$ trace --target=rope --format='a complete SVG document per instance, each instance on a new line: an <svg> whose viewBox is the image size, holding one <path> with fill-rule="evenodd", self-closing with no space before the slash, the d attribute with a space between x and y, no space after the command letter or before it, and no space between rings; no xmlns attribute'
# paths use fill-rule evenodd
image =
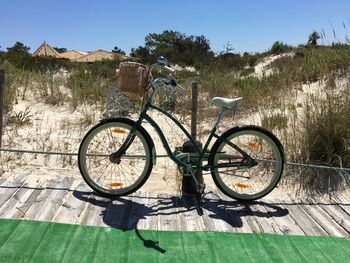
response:
<svg viewBox="0 0 350 263"><path fill-rule="evenodd" d="M26 149L18 149L0 148L0 152L13 152L17 153L38 154L50 155L71 156L78 156L78 153L61 152L49 151L28 150ZM308 164L297 163L289 162L284 163L289 166L317 169L324 169L340 171L350 172L350 168L338 167L326 166L322 165ZM155 157L160 158L164 158L169 156L167 155L158 155Z"/></svg>
<svg viewBox="0 0 350 263"><path fill-rule="evenodd" d="M297 163L287 162L284 164L291 166L307 168L320 169L336 170L341 171L350 172L350 168L339 167L327 166L311 164L307 164Z"/></svg>
<svg viewBox="0 0 350 263"><path fill-rule="evenodd" d="M0 148L0 152L11 152L20 153L37 154L52 155L71 156L78 156L78 153L61 152L49 151L28 150L26 149L14 149L4 148ZM158 155L155 157L160 158L168 157L168 155ZM106 154L107 155L94 155L97 156L110 156ZM128 156L131 157L141 157L136 155L134 156Z"/></svg>
<svg viewBox="0 0 350 263"><path fill-rule="evenodd" d="M46 151L31 150L23 149L14 149L4 148L0 148L0 152L9 152L22 153L37 154L54 155L74 156L76 156L79 154L75 153L62 152Z"/></svg>

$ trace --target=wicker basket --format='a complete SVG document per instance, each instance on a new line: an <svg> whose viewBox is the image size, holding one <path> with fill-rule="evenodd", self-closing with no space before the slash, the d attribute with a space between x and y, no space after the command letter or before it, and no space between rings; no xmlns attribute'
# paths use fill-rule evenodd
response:
<svg viewBox="0 0 350 263"><path fill-rule="evenodd" d="M148 82L149 76L149 69L146 65L134 62L123 62L119 64L118 76L119 78L119 86L122 94L127 97L134 100L140 100L144 94L146 90Z"/></svg>

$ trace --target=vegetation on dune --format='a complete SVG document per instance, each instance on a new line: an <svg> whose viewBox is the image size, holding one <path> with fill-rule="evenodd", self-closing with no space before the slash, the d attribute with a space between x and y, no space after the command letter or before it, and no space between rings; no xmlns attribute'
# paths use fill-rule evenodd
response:
<svg viewBox="0 0 350 263"><path fill-rule="evenodd" d="M350 123L349 118L350 106L349 80L346 89L339 90L338 80L342 78L347 79L350 73L350 43L334 43L328 46L317 44L322 34L312 32L304 45L293 47L279 41L275 42L267 52L253 54L247 53L239 54L228 44L222 52L216 54L211 50L209 40L202 36L190 36L174 31L167 30L159 34L153 33L146 36L144 45L131 50L131 59L148 64L154 63L158 55L165 55L171 63L183 66L194 66L198 72L180 71L176 77L187 83L195 80L200 83L201 100L206 100L214 96L243 97L245 105L245 115L256 113L260 114L261 124L275 133L281 138L291 161L327 165L349 167ZM76 109L79 105L88 105L95 104L104 107L111 86L117 85L115 70L120 62L116 59L89 63L80 63L49 57L31 57L28 47L18 42L12 47L8 48L6 52L0 52L0 66L6 70L5 97L5 112L14 119L13 123L20 122L31 124L11 112L13 105L20 98L25 98L27 90L31 89L37 100L53 105L59 105L67 103ZM324 83L325 94L314 94L303 102L298 101L298 95L301 88L316 82ZM275 58L267 67L264 74L259 75L254 68L257 64L271 57ZM181 100L181 110L190 110L190 101ZM54 76L63 68L67 73L63 79ZM66 96L62 89L62 85L70 90L70 96ZM115 46L113 52L124 54L126 53ZM65 52L66 48L55 48L60 52Z"/></svg>

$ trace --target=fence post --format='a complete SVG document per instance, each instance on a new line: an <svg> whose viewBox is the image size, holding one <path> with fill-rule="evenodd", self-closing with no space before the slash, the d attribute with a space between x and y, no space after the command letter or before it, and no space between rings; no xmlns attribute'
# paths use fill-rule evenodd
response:
<svg viewBox="0 0 350 263"><path fill-rule="evenodd" d="M198 86L196 82L192 82L192 96L191 119L191 135L200 149L202 149L202 145L200 141L197 141L197 115L198 95ZM182 179L182 192L188 194L196 194L197 192L196 186L194 180L189 176L183 176ZM183 152L192 153L197 153L195 146L189 141L186 141L183 145ZM203 177L202 172L201 170L197 170L195 175L198 182L202 184L203 182Z"/></svg>
<svg viewBox="0 0 350 263"><path fill-rule="evenodd" d="M195 141L197 138L197 114L198 96L198 86L196 82L193 82L192 85L192 98L191 117L191 135L194 139Z"/></svg>
<svg viewBox="0 0 350 263"><path fill-rule="evenodd" d="M3 106L4 100L4 87L5 77L5 73L3 69L0 69L0 149L2 145L2 141L3 123L3 110L4 104Z"/></svg>

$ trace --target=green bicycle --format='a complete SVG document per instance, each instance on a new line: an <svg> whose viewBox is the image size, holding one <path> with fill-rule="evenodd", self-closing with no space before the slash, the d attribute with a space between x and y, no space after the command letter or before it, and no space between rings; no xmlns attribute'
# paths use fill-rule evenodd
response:
<svg viewBox="0 0 350 263"><path fill-rule="evenodd" d="M230 129L220 135L216 132L225 112L235 109L242 102L242 98L231 99L218 97L212 98L212 103L220 107L218 117L202 150L189 133L174 116L153 104L153 99L162 84L177 86L181 88L172 77L159 77L154 79L151 77L149 81L150 90L145 97L145 103L137 121L122 117L103 120L89 130L81 142L78 155L78 162L80 171L87 184L95 191L103 196L112 197L127 195L139 189L147 180L156 161L156 153L154 143L150 135L141 125L147 121L157 132L168 155L177 165L184 176L191 176L195 184L198 193L203 194L205 185L197 181L195 174L199 170L210 172L217 187L226 195L238 200L255 200L268 194L276 187L282 175L285 157L282 144L272 133L258 126L238 126ZM167 140L158 124L147 113L148 109L153 109L165 115L175 123L192 143L195 149L195 153L184 153L181 149L171 150ZM150 77L153 69L158 68L174 71L166 65L167 61L164 57L160 57L157 63L150 67ZM213 138L217 138L210 150L209 145Z"/></svg>

